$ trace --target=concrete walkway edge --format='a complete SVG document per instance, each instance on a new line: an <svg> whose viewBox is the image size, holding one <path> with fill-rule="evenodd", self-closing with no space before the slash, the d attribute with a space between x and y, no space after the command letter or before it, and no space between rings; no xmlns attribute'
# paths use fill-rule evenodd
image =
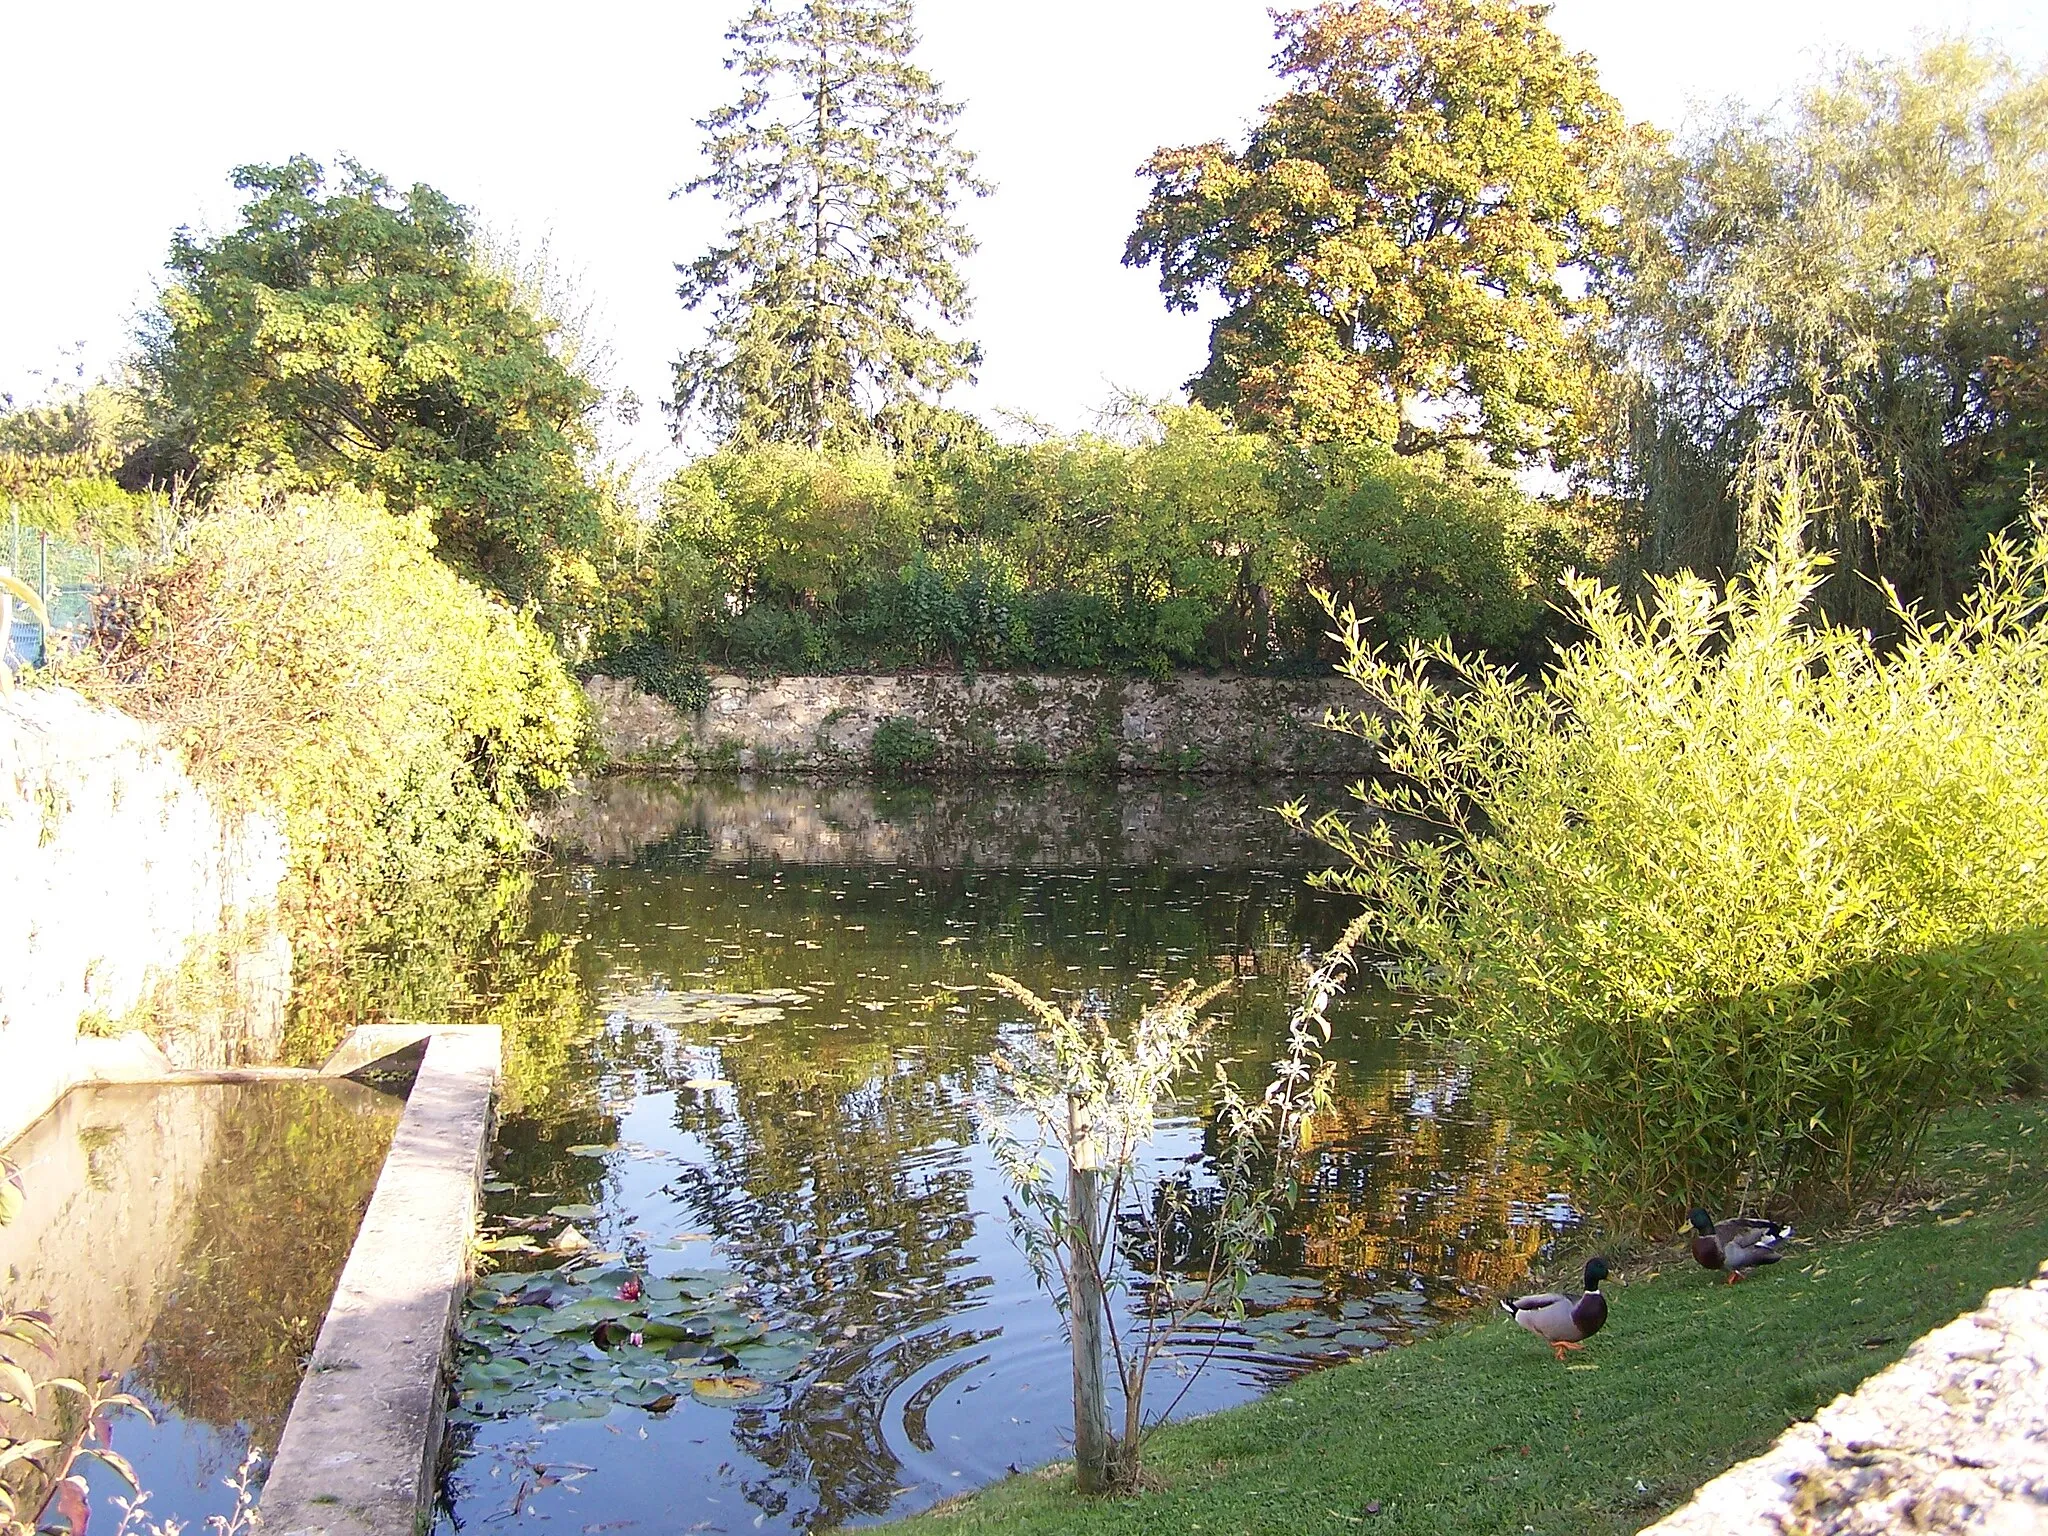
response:
<svg viewBox="0 0 2048 1536"><path fill-rule="evenodd" d="M404 1536L424 1529L430 1517L446 1406L448 1351L470 1277L471 1245L493 1126L494 1099L500 1067L500 1035L494 1026L435 1030L289 1416L257 1509L264 1536Z"/></svg>

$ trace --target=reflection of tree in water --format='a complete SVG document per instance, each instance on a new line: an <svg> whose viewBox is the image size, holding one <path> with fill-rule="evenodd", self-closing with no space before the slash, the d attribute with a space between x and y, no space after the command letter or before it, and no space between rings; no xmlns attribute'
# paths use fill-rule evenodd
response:
<svg viewBox="0 0 2048 1536"><path fill-rule="evenodd" d="M474 879L411 883L393 892L334 945L310 948L296 974L287 1044L293 1058L310 1063L324 1059L355 1025L403 1021L497 1025L503 1034L505 1111L549 1118L588 1112L591 1082L576 1057L601 1027L575 963L582 929L551 922L552 914L536 911L534 874L522 868Z"/></svg>
<svg viewBox="0 0 2048 1536"><path fill-rule="evenodd" d="M902 1477L884 1423L892 1393L941 1357L992 1336L951 1322L986 1281L955 1275L974 1229L966 1149L977 1133L960 1076L934 1069L917 1042L877 1030L846 1047L785 1020L722 1059L740 1110L728 1114L716 1094L679 1091L678 1127L704 1139L712 1155L684 1170L668 1188L698 1224L718 1232L739 1267L777 1303L800 1314L825 1343L808 1369L814 1381L787 1413L742 1412L736 1421L736 1437L772 1474L746 1488L748 1499L779 1515L797 1489L815 1490L819 1503L806 1522L818 1526L887 1511Z"/></svg>
<svg viewBox="0 0 2048 1536"><path fill-rule="evenodd" d="M1440 1304L1455 1292L1498 1292L1519 1281L1556 1225L1544 1218L1556 1186L1546 1169L1526 1155L1508 1120L1473 1104L1469 1073L1455 1064L1395 1067L1340 1085L1334 1104L1310 1126L1315 1168L1282 1241L1287 1262L1354 1275L1412 1274L1423 1278Z"/></svg>
<svg viewBox="0 0 2048 1536"><path fill-rule="evenodd" d="M1520 1280L1558 1224L1550 1175L1519 1148L1510 1122L1473 1102L1469 1071L1456 1063L1397 1058L1392 1061L1341 1064L1330 1105L1310 1120L1302 1147L1308 1159L1300 1197L1263 1257L1264 1267L1280 1273L1322 1273L1353 1292L1419 1277L1438 1307L1456 1308L1478 1293L1497 1293ZM1193 1252L1201 1233L1177 1234L1177 1248Z"/></svg>
<svg viewBox="0 0 2048 1536"><path fill-rule="evenodd" d="M274 1449L347 1253L354 1239L403 1105L402 1100L347 1083L267 1083L224 1086L211 1160L191 1202L190 1241L179 1262L177 1285L160 1312L131 1378L147 1395L184 1416L225 1430L244 1424L255 1444Z"/></svg>
<svg viewBox="0 0 2048 1536"><path fill-rule="evenodd" d="M1300 1196L1261 1255L1261 1267L1277 1274L1324 1274L1332 1293L1364 1294L1420 1279L1437 1310L1460 1310L1481 1294L1497 1294L1521 1279L1545 1242L1570 1215L1559 1204L1549 1172L1522 1151L1510 1122L1475 1101L1468 1067L1372 1039L1369 1008L1352 1008L1339 1019L1367 1033L1362 1059L1340 1060L1331 1103L1312 1118L1304 1133L1305 1167ZM1219 1144L1213 1119L1204 1128L1203 1151L1187 1163L1157 1170L1148 1203L1128 1207L1119 1221L1130 1262L1148 1273L1163 1242L1167 1271L1201 1273L1210 1253L1209 1219L1220 1197L1211 1175ZM1238 1018L1219 1041L1243 1092L1261 1091L1258 1074L1269 1037ZM1246 1013L1263 1019L1275 1000L1265 999Z"/></svg>

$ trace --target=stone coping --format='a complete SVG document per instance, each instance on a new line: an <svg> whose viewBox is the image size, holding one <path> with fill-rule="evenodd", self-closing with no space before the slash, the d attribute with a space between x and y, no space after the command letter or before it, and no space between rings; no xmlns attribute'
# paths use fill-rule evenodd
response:
<svg viewBox="0 0 2048 1536"><path fill-rule="evenodd" d="M1991 1292L1980 1307L1920 1338L1901 1360L1790 1429L1766 1452L1704 1484L1688 1504L1646 1529L1641 1536L1874 1536L1882 1531L1987 1536L2048 1531L2048 1263L2030 1284Z"/></svg>
<svg viewBox="0 0 2048 1536"><path fill-rule="evenodd" d="M494 1098L500 1067L500 1033L495 1026L434 1029L386 1160L287 1421L256 1512L265 1536L400 1536L425 1529L431 1513L446 1404L448 1349L471 1275L471 1244L493 1125Z"/></svg>

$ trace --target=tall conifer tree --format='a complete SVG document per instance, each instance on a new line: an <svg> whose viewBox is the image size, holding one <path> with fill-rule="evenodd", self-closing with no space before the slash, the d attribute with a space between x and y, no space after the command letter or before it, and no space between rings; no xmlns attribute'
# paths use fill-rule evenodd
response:
<svg viewBox="0 0 2048 1536"><path fill-rule="evenodd" d="M956 261L975 248L956 212L961 195L989 190L972 173L973 155L955 145L951 126L961 108L944 100L934 79L910 61L916 44L911 0L758 0L727 34L733 50L725 63L746 81L738 99L701 120L709 168L679 192L709 189L731 212L733 221L718 244L679 270L685 308L711 307L711 322L703 344L677 361L674 409L679 423L701 414L729 442L793 441L816 446L904 434L948 388L971 375L979 347L950 333L971 307Z"/></svg>

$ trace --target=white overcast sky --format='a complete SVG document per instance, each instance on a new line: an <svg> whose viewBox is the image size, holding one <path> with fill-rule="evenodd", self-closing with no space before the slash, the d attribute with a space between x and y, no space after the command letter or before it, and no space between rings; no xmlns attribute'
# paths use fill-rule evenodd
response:
<svg viewBox="0 0 2048 1536"><path fill-rule="evenodd" d="M236 163L348 152L401 184L425 180L472 208L492 228L551 246L599 305L618 357L617 377L650 404L636 447L655 445L669 362L694 334L674 295L673 263L699 252L718 225L708 197L669 200L698 164L698 117L732 93L721 34L744 0L555 4L363 0L340 9L263 0L4 2L0 15L7 79L0 107L0 384L26 402L56 370L105 371L154 293L171 230L227 227L237 206L226 175ZM1274 89L1267 7L1227 0L921 0L922 61L965 108L958 132L998 190L966 211L982 248L968 265L986 366L961 403L1081 427L1115 388L1168 395L1201 365L1206 324L1162 309L1153 275L1118 263L1142 191L1133 171L1156 146L1239 136ZM1837 51L1903 52L1931 26L1986 38L2029 62L2048 54L2048 8L2033 0L1714 0L1559 0L1552 21L1570 45L1595 55L1606 83L1633 117L1676 129L1693 106L1735 95L1762 106L1780 98Z"/></svg>

